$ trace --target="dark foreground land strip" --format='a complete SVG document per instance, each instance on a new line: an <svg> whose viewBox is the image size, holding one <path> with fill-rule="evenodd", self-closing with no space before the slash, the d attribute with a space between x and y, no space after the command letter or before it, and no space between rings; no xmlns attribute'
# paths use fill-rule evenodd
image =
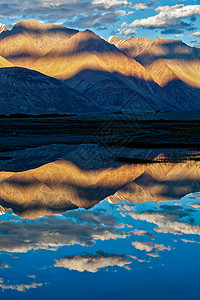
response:
<svg viewBox="0 0 200 300"><path fill-rule="evenodd" d="M41 116L39 117L0 117L0 153L19 149L34 148L42 145L59 144L64 144L73 145L85 143L102 144L108 147L114 147L149 148L160 148L195 149L200 149L200 121L182 121L160 120L146 121L117 118L117 117L106 119L97 118L93 119L91 118L87 120L72 116L61 117L53 116Z"/></svg>

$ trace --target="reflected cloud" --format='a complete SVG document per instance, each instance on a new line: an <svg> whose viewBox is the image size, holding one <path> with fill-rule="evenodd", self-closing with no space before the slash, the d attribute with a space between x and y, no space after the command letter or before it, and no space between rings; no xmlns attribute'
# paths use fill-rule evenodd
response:
<svg viewBox="0 0 200 300"><path fill-rule="evenodd" d="M2 261L0 261L0 269L6 269L11 267L6 263L7 262Z"/></svg>
<svg viewBox="0 0 200 300"><path fill-rule="evenodd" d="M8 290L15 290L19 292L25 292L31 289L35 289L39 287L41 287L45 284L41 283L36 283L34 282L30 284L8 284L4 283L4 281L1 277L0 279L0 287L3 291Z"/></svg>
<svg viewBox="0 0 200 300"><path fill-rule="evenodd" d="M146 222L154 224L158 226L153 230L159 233L171 233L176 235L189 234L196 235L200 235L200 225L195 223L193 216L194 208L183 207L175 204L173 205L165 205L167 204L159 206L158 210L152 209L154 210L149 210L141 212L127 212L131 217L136 220L146 221Z"/></svg>
<svg viewBox="0 0 200 300"><path fill-rule="evenodd" d="M131 264L131 262L126 255L119 255L111 254L113 255L106 254L102 252L100 252L95 255L85 255L69 256L59 259L61 260L56 260L56 264L53 266L56 267L66 268L70 270L75 270L81 272L87 271L90 272L95 273L101 269L104 268L112 266L123 267L127 266L125 265Z"/></svg>
<svg viewBox="0 0 200 300"><path fill-rule="evenodd" d="M149 231L148 233L148 231L135 229L136 230L132 231L133 234L138 236L143 237L145 235L146 235L152 239L154 239L153 233L152 235Z"/></svg>
<svg viewBox="0 0 200 300"><path fill-rule="evenodd" d="M28 278L36 279L36 276L34 275L28 275Z"/></svg>
<svg viewBox="0 0 200 300"><path fill-rule="evenodd" d="M180 239L184 242L187 243L191 243L200 244L200 242L199 242L192 240L184 239Z"/></svg>
<svg viewBox="0 0 200 300"><path fill-rule="evenodd" d="M90 246L97 241L124 239L132 233L121 232L116 228L121 226L119 226L114 217L109 218L109 217L99 215L91 213L91 221L88 215L84 221L84 212L82 211L83 216L79 212L79 217L83 222L78 224L76 219L73 221L69 219L61 219L57 217L42 218L37 222L28 222L20 223L17 218L9 222L5 221L0 221L0 230L1 234L0 239L0 245L1 251L24 253L31 250L45 249L46 250L56 250L60 247L72 245ZM93 221L95 216L96 220L102 220L102 224L94 225Z"/></svg>
<svg viewBox="0 0 200 300"><path fill-rule="evenodd" d="M154 258L158 258L159 256L159 254L157 253L148 253L147 255Z"/></svg>
<svg viewBox="0 0 200 300"><path fill-rule="evenodd" d="M159 244L150 242L144 242L134 241L136 242L132 242L132 244L136 249L141 250L145 250L146 252L150 252L154 249L159 251L163 251L166 250L170 251L172 249L168 246L169 247L165 247L163 244Z"/></svg>

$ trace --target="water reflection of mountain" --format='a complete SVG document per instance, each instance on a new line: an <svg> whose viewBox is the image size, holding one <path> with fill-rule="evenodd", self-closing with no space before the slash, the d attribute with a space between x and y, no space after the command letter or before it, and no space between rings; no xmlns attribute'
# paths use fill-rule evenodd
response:
<svg viewBox="0 0 200 300"><path fill-rule="evenodd" d="M0 190L1 206L5 208L12 208L15 213L23 217L35 218L41 215L52 214L81 207L88 209L106 198L112 202L117 202L126 200L132 202L145 202L151 200L159 202L166 200L173 200L178 199L191 192L197 192L200 188L200 163L193 161L177 163L164 162L156 161L150 164L139 164L125 165L115 168L108 168L96 170L82 170L72 163L67 161L57 161L42 166L38 168L22 172L0 172Z"/></svg>

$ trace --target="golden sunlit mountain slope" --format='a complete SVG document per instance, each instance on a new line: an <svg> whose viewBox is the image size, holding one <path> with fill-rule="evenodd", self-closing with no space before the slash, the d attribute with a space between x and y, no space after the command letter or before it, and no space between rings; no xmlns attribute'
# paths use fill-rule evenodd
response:
<svg viewBox="0 0 200 300"><path fill-rule="evenodd" d="M0 205L8 207L12 207L16 213L26 217L31 217L33 218L43 214L51 214L57 211L62 211L79 207L90 208L108 196L115 193L118 189L129 182L133 181L137 177L144 172L147 166L140 166L136 165L128 166L123 166L116 169L111 168L103 170L87 171L82 170L72 163L67 161L57 161L35 169L19 173L5 172L0 172Z"/></svg>
<svg viewBox="0 0 200 300"><path fill-rule="evenodd" d="M114 37L110 38L108 42L101 38L90 30L86 30L82 32L53 24L46 24L33 20L26 21L22 20L14 26L11 31L5 31L0 34L0 56L1 56L15 66L25 67L59 79L72 88L77 90L96 104L101 105L103 109L112 111L127 110L137 113L154 112L157 110L166 111L171 111L182 110L183 108L179 101L182 96L185 100L185 104L184 109L191 110L196 109L200 109L199 94L199 62L196 58L199 54L199 50L188 46L180 41L170 40L160 38L153 40L145 38L131 38L127 40ZM138 58L144 57L145 64L149 65L150 61L156 61L159 57L168 59L167 65L158 61L158 68L154 65L145 68L131 56ZM188 85L185 90L179 85L177 90L175 86L177 80L180 80ZM169 89L161 88L169 82L173 84L173 88ZM6 62L1 59L0 66L7 67ZM171 96L172 94L177 95L178 92L178 100ZM196 101L194 106L190 94ZM192 86L193 90L191 93L188 86ZM112 42L116 44L122 51L117 48Z"/></svg>
<svg viewBox="0 0 200 300"><path fill-rule="evenodd" d="M72 163L67 161L57 161L37 168L19 173L5 172L0 172L0 205L6 208L12 208L14 212L23 217L34 218L46 214L51 214L80 207L90 208L102 200L106 198L111 201L115 202L127 200L131 202L143 202L153 200L158 202L173 199L179 199L186 194L200 189L200 170L198 162L168 163L157 163L149 165L125 165L120 167L89 171L82 170Z"/></svg>
<svg viewBox="0 0 200 300"><path fill-rule="evenodd" d="M94 68L95 67L99 70L105 70L111 72L117 71L127 76L131 76L143 79L150 82L152 79L148 72L138 63L133 59L132 59L116 48L115 46L108 43L90 30L86 30L76 34L69 39L65 40L36 62L33 67L42 72L55 77L66 79L77 73L77 72L90 67Z"/></svg>
<svg viewBox="0 0 200 300"><path fill-rule="evenodd" d="M25 21L23 20L18 23L14 25L13 29L10 31L2 32L0 35L0 55L7 59L15 65L22 67L30 67L39 58L45 54L58 44L64 39L66 39L70 37L78 32L77 30L69 29L65 27L57 25L50 24L46 24L35 20L31 20Z"/></svg>
<svg viewBox="0 0 200 300"><path fill-rule="evenodd" d="M0 56L0 68L9 67L13 67L13 64L9 62L9 61L4 58Z"/></svg>
<svg viewBox="0 0 200 300"><path fill-rule="evenodd" d="M174 109L173 105L169 104L165 96L158 85L156 85L148 71L141 65L132 58L128 56L114 46L98 36L90 30L86 30L76 34L69 39L65 40L45 55L36 61L32 68L50 76L64 80L69 85L95 100L100 104L107 105L114 104L117 109L121 107L137 110L143 110L152 111L158 109L164 110L169 108Z"/></svg>
<svg viewBox="0 0 200 300"><path fill-rule="evenodd" d="M167 39L160 37L156 39L151 39L144 37L135 37L133 36L128 39L121 38L114 36L108 39L110 43L114 44L121 50L127 54L135 59L144 66L147 66L151 64L155 61L160 58L167 59L174 59L187 60L185 61L200 59L200 49L189 46L185 44L180 40Z"/></svg>
<svg viewBox="0 0 200 300"><path fill-rule="evenodd" d="M175 79L177 79L181 80L191 86L195 87L200 88L200 60L189 61L173 59L169 60L159 59L146 68L149 71L153 78L155 82L157 82L160 86L164 86L168 83Z"/></svg>
<svg viewBox="0 0 200 300"><path fill-rule="evenodd" d="M160 85L169 97L174 100L175 103L184 110L199 109L200 93L200 60L194 61L188 61L187 64L185 60L171 60L159 59L149 66L147 68L156 82Z"/></svg>
<svg viewBox="0 0 200 300"><path fill-rule="evenodd" d="M126 39L114 36L109 38L109 42L115 44L120 49L132 57L145 66L153 78L163 89L163 93L165 93L170 101L181 110L199 109L200 97L200 49L188 46L180 40L166 39L160 37L156 39L151 39L143 37L133 37Z"/></svg>
<svg viewBox="0 0 200 300"><path fill-rule="evenodd" d="M122 200L127 200L131 202L144 202L152 200L157 202L169 200L178 200L188 193L196 192L200 190L200 173L199 162L191 162L173 163L161 163L149 165L141 176L137 177L134 181L126 185L121 189L114 195L108 199L113 202L118 202Z"/></svg>

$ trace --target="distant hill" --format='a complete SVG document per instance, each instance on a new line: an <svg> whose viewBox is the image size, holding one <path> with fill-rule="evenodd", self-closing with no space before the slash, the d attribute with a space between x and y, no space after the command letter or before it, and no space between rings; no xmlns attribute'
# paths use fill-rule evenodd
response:
<svg viewBox="0 0 200 300"><path fill-rule="evenodd" d="M14 67L12 68L0 68L0 114L3 115L3 114L7 115L19 113L26 114L40 114L61 113L59 114L68 113L81 113L93 111L97 111L97 108L91 103L92 101L68 86L56 79L47 76L35 71Z"/></svg>

